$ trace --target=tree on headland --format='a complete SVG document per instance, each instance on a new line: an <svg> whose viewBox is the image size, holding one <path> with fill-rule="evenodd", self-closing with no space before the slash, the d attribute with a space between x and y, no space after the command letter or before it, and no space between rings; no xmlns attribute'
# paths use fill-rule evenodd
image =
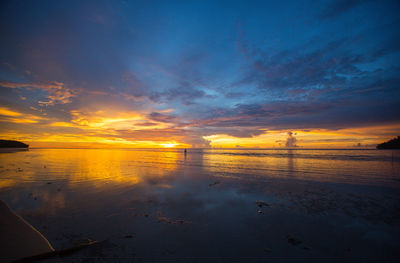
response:
<svg viewBox="0 0 400 263"><path fill-rule="evenodd" d="M0 140L0 148L27 148L30 146L26 144L18 141L12 140Z"/></svg>
<svg viewBox="0 0 400 263"><path fill-rule="evenodd" d="M396 138L392 139L388 141L377 145L376 148L379 149L400 149L400 136L399 136Z"/></svg>

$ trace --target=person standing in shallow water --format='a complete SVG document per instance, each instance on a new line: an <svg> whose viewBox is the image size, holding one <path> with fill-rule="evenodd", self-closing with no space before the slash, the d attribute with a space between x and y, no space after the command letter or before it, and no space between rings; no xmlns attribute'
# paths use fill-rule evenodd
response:
<svg viewBox="0 0 400 263"><path fill-rule="evenodd" d="M184 149L184 153L186 156L187 153L187 149Z"/></svg>

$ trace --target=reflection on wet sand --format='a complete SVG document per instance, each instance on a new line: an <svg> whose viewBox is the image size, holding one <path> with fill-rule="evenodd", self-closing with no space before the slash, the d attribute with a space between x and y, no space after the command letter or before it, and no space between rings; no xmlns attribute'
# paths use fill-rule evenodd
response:
<svg viewBox="0 0 400 263"><path fill-rule="evenodd" d="M318 261L332 262L377 261L395 262L400 242L399 188L400 182L395 180L399 175L399 162L391 163L391 156L384 152L356 152L357 158L353 153L328 151L310 152L298 150L188 150L187 154L177 150L103 150L99 149L61 150L40 149L0 155L0 197L44 234L56 249L70 246L74 241L84 238L107 241L101 245L65 258L65 262L90 261L100 261L186 262L196 260L200 262L214 262L243 260L247 262Z"/></svg>
<svg viewBox="0 0 400 263"><path fill-rule="evenodd" d="M176 169L177 152L149 153L144 157L142 151L99 150L84 150L78 151L69 149L63 150L43 150L39 153L34 151L33 156L25 156L30 162L15 162L14 155L7 154L2 156L2 162L14 167L18 166L15 171L24 173L19 174L15 173L9 169L3 169L3 172L14 174L16 178L23 177L22 181L28 177L33 179L33 181L48 180L66 180L70 182L70 187L74 187L79 182L91 183L93 187L104 187L107 183L124 184L122 185L136 184L144 180L145 177L161 177Z"/></svg>
<svg viewBox="0 0 400 263"><path fill-rule="evenodd" d="M289 149L288 152L288 156L287 160L288 162L287 169L290 177L291 176L294 174L294 166L293 162L294 162L293 158L294 154L292 149Z"/></svg>
<svg viewBox="0 0 400 263"><path fill-rule="evenodd" d="M7 153L20 152L24 152L29 151L29 148L0 148L0 153Z"/></svg>
<svg viewBox="0 0 400 263"><path fill-rule="evenodd" d="M16 184L16 181L11 179L4 179L0 181L0 189L3 188L7 188L12 186Z"/></svg>

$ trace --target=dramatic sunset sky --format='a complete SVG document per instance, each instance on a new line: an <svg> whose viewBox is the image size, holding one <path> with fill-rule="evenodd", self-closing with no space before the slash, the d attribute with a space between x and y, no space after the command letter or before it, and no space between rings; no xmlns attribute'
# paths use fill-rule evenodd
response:
<svg viewBox="0 0 400 263"><path fill-rule="evenodd" d="M400 1L143 1L1 1L0 9L0 138L20 140L34 147L278 147L333 148L371 147L400 134Z"/></svg>

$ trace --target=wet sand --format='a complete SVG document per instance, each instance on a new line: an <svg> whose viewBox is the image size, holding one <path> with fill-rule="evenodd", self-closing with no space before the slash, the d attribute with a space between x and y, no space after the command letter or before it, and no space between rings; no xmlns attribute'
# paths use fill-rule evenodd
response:
<svg viewBox="0 0 400 263"><path fill-rule="evenodd" d="M296 157L242 157L221 159L229 163L229 167L209 161L216 156L187 154L171 153L78 151L60 152L38 150L27 153L14 153L0 156L0 175L4 178L0 193L0 199L4 200L25 219L46 236L55 249L69 247L81 239L89 238L103 242L60 259L67 262L283 262L396 262L400 255L400 182L396 180L400 163L380 159L376 161L342 160L342 167L325 166L334 161ZM314 172L320 171L320 175L307 176L303 173L311 162L314 166ZM372 181L368 179L368 174L381 169L382 174ZM353 167L354 175L342 171L343 167ZM244 160L249 166L249 160L253 160L251 169L240 162ZM260 163L266 163L264 170L260 172ZM281 173L287 176L277 176Z"/></svg>
<svg viewBox="0 0 400 263"><path fill-rule="evenodd" d="M0 200L0 246L2 250L0 254L0 262L9 262L35 255L47 253L54 251L54 250L46 239L34 228L27 222L9 208L6 203Z"/></svg>

